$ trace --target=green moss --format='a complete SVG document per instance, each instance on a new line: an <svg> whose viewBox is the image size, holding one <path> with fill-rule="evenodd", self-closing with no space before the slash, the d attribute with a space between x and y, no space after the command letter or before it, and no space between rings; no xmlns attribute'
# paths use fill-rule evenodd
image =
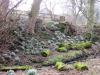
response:
<svg viewBox="0 0 100 75"><path fill-rule="evenodd" d="M58 45L59 47L57 50L57 51L62 52L64 52L71 49L72 47L72 45L68 43L61 43Z"/></svg>
<svg viewBox="0 0 100 75"><path fill-rule="evenodd" d="M71 61L71 60L76 58L77 57L81 56L82 55L82 51L80 50L78 51L69 51L65 54L63 55L59 55L48 58L47 60L42 63L44 66L54 65L56 62L62 62Z"/></svg>
<svg viewBox="0 0 100 75"><path fill-rule="evenodd" d="M88 69L87 65L80 62L78 62L74 64L75 69L82 71L83 70L88 70Z"/></svg>
<svg viewBox="0 0 100 75"><path fill-rule="evenodd" d="M65 64L62 62L56 62L55 66L58 71L61 71L65 69Z"/></svg>
<svg viewBox="0 0 100 75"><path fill-rule="evenodd" d="M42 51L41 54L43 57L47 57L47 56L51 55L51 51L48 49L46 49Z"/></svg>
<svg viewBox="0 0 100 75"><path fill-rule="evenodd" d="M72 59L76 59L78 57L82 56L82 54L83 54L81 50L77 51L76 50L74 51L70 51L65 55L65 59L63 60L67 61L71 61Z"/></svg>
<svg viewBox="0 0 100 75"><path fill-rule="evenodd" d="M57 50L57 51L62 52L66 52L67 51L66 47L59 47Z"/></svg>
<svg viewBox="0 0 100 75"><path fill-rule="evenodd" d="M80 50L84 49L83 45L80 43L76 43L78 44L73 44L72 48L75 49Z"/></svg>
<svg viewBox="0 0 100 75"><path fill-rule="evenodd" d="M67 51L68 50L72 48L71 44L67 43L61 43L58 45L60 49L60 47L66 47Z"/></svg>
<svg viewBox="0 0 100 75"><path fill-rule="evenodd" d="M61 43L57 46L61 47L65 47L65 43Z"/></svg>
<svg viewBox="0 0 100 75"><path fill-rule="evenodd" d="M87 42L83 42L82 45L84 48L91 48L92 44L90 41L85 41Z"/></svg>
<svg viewBox="0 0 100 75"><path fill-rule="evenodd" d="M64 60L64 56L62 55L58 55L56 56L52 58L53 57L49 58L47 59L49 60L44 61L42 64L42 65L47 66L55 64L57 62L65 61Z"/></svg>
<svg viewBox="0 0 100 75"><path fill-rule="evenodd" d="M72 49L72 45L71 44L67 44L65 45L67 50L68 50Z"/></svg>
<svg viewBox="0 0 100 75"><path fill-rule="evenodd" d="M32 66L31 66L25 65L27 66L19 66L7 67L2 67L0 70L6 71L11 69L14 70L25 70L32 69Z"/></svg>
<svg viewBox="0 0 100 75"><path fill-rule="evenodd" d="M80 42L72 45L73 50L74 49L77 49L79 50L82 49L80 50L84 49L91 48L92 44L92 42L88 41L84 42Z"/></svg>

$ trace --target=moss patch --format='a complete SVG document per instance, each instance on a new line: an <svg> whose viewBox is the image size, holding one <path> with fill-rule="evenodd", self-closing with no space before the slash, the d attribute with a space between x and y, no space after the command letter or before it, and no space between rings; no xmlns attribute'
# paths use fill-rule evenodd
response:
<svg viewBox="0 0 100 75"><path fill-rule="evenodd" d="M44 66L47 66L56 64L56 62L60 62L64 60L64 56L62 55L56 55L58 56L47 58L49 59L45 61L41 64Z"/></svg>
<svg viewBox="0 0 100 75"><path fill-rule="evenodd" d="M70 51L67 53L66 53L65 57L64 62L69 61L71 61L83 55L83 53L80 49L79 51Z"/></svg>
<svg viewBox="0 0 100 75"><path fill-rule="evenodd" d="M71 44L67 43L61 43L57 46L62 47L66 47L67 51L69 49L71 49Z"/></svg>
<svg viewBox="0 0 100 75"><path fill-rule="evenodd" d="M3 67L0 69L1 71L14 70L25 70L32 69L32 66L25 65L27 66L19 66L7 67Z"/></svg>
<svg viewBox="0 0 100 75"><path fill-rule="evenodd" d="M51 55L51 51L48 49L46 49L42 51L41 54L43 57L47 57L47 56Z"/></svg>
<svg viewBox="0 0 100 75"><path fill-rule="evenodd" d="M82 49L80 50L85 49L91 48L92 44L92 42L88 41L84 42L80 42L72 45L73 50L74 49L79 49L77 50Z"/></svg>
<svg viewBox="0 0 100 75"><path fill-rule="evenodd" d="M53 65L57 62L62 62L71 61L71 60L76 58L82 55L82 51L80 50L78 51L67 51L69 52L62 55L57 55L49 58L41 64L43 64L45 66Z"/></svg>
<svg viewBox="0 0 100 75"><path fill-rule="evenodd" d="M59 52L66 52L67 51L66 47L60 47L56 50Z"/></svg>
<svg viewBox="0 0 100 75"><path fill-rule="evenodd" d="M55 66L58 71L66 70L65 69L65 64L62 62L56 62Z"/></svg>
<svg viewBox="0 0 100 75"><path fill-rule="evenodd" d="M88 69L87 65L80 62L78 62L74 64L75 69L82 71L84 70L88 70Z"/></svg>

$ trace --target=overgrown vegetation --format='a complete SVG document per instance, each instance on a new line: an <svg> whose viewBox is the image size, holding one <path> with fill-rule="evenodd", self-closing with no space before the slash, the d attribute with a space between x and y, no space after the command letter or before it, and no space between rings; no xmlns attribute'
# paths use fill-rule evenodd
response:
<svg viewBox="0 0 100 75"><path fill-rule="evenodd" d="M44 8L49 12L47 14L41 15L39 11L41 11L40 4L41 6L42 0L34 0L32 4L31 10L28 15L27 13L23 15L23 13L16 10L17 6L24 0L19 0L19 2L13 6L13 3L11 7L10 4L10 0L1 0L0 3L0 70L3 71L12 71L12 72L20 70L28 70L28 75L38 75L37 70L33 69L33 65L36 69L43 70L40 68L44 67L48 67L52 69L56 69L58 71L67 71L76 69L76 70L80 71L89 70L88 64L82 63L87 61L87 60L82 62L81 60L83 60L87 59L92 56L92 58L100 55L100 50L99 52L100 46L100 25L96 26L97 23L95 23L97 19L94 20L94 16L96 19L98 15L98 12L94 13L95 8L94 8L96 4L98 1L94 0L87 0L89 1L81 0L77 1L73 0L66 1L71 4L71 15L63 13L67 16L61 16L54 14L55 12L47 7ZM78 25L78 18L82 20L82 25ZM83 25L87 22L87 26ZM50 3L51 7L53 3ZM26 66L21 66L21 65L25 65ZM46 3L45 6L47 6ZM53 9L55 9L54 6ZM45 0L48 1L50 0ZM5 65L7 66L2 66Z"/></svg>

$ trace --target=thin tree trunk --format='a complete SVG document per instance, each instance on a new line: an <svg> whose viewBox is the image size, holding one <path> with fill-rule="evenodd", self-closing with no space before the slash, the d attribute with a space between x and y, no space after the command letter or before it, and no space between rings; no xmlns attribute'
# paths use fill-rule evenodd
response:
<svg viewBox="0 0 100 75"><path fill-rule="evenodd" d="M39 13L40 7L40 3L41 5L42 0L33 0L33 2L30 15L32 16L29 18L29 19L28 32L34 33L34 32L35 28L34 30L35 26L36 20Z"/></svg>
<svg viewBox="0 0 100 75"><path fill-rule="evenodd" d="M91 35L91 40L92 38L93 33L92 30L93 32L94 22L94 8L95 0L88 0L88 20L87 21L88 33L92 34Z"/></svg>

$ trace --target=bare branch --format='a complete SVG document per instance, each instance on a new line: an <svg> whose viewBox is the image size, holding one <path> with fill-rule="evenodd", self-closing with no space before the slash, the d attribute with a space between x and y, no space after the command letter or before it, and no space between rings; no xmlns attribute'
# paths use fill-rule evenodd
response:
<svg viewBox="0 0 100 75"><path fill-rule="evenodd" d="M21 0L17 2L16 5L13 6L7 13L5 17L7 17L10 12L12 12L12 10L18 6L23 0Z"/></svg>

